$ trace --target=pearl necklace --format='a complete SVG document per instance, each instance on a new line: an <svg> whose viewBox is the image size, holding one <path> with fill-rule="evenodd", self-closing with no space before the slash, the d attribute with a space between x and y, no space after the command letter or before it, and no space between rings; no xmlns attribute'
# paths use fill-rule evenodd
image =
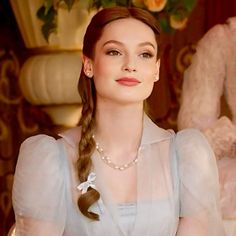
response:
<svg viewBox="0 0 236 236"><path fill-rule="evenodd" d="M128 163L122 165L118 165L112 162L110 158L104 154L104 151L102 147L100 147L99 143L95 141L96 144L96 150L98 151L99 155L99 156L104 163L110 167L116 170L123 171L136 164L137 164L138 160L138 154L137 157ZM95 136L94 135L92 136L94 140L95 140Z"/></svg>

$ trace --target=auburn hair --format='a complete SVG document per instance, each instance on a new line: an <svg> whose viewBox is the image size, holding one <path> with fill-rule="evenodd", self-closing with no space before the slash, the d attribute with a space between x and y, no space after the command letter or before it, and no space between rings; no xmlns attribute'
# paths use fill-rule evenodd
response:
<svg viewBox="0 0 236 236"><path fill-rule="evenodd" d="M77 172L79 181L82 182L86 181L91 169L92 165L91 157L95 149L95 142L92 136L95 128L96 95L93 79L87 77L82 67L79 79L78 88L82 101L82 105L83 105L81 117L79 124L81 127L81 138L79 144L78 151L79 157L76 164ZM97 12L93 17L85 33L83 43L83 55L91 59L94 59L95 47L97 42L101 37L105 26L109 23L118 19L133 18L142 22L149 26L154 32L158 47L160 43L160 33L159 26L155 18L148 12L140 8L114 7L110 8L105 8ZM98 191L90 187L87 192L79 196L78 203L78 207L83 215L93 220L99 220L99 215L89 211L89 207L99 199L100 195ZM159 59L159 48L157 54Z"/></svg>

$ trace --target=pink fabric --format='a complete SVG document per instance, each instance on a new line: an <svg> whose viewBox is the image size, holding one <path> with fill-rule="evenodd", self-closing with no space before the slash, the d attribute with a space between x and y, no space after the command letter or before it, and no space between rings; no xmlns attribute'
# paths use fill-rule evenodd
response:
<svg viewBox="0 0 236 236"><path fill-rule="evenodd" d="M221 208L225 219L236 219L236 129L236 16L228 19L227 24L217 25L207 32L205 36L198 42L196 54L193 57L192 64L186 71L184 75L184 79L181 105L178 117L178 123L179 129L190 127L198 128L205 133L217 157L220 177L221 191ZM232 117L221 116L221 97L223 93L231 112Z"/></svg>

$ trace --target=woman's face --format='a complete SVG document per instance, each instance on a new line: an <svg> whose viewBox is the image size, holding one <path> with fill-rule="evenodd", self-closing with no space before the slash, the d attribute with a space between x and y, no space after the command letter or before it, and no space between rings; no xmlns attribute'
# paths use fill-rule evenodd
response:
<svg viewBox="0 0 236 236"><path fill-rule="evenodd" d="M159 61L157 61L157 45L154 33L151 28L142 22L132 18L127 18L114 21L105 26L101 37L97 43L95 48L95 52L93 60L84 57L84 67L85 73L90 71L90 76L93 76L94 81L97 93L97 102L105 101L110 101L123 104L142 102L149 96L153 88L153 84L159 77Z"/></svg>

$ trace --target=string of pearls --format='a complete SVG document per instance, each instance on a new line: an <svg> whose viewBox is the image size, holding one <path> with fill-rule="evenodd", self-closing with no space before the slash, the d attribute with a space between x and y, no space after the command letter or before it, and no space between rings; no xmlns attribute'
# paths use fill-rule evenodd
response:
<svg viewBox="0 0 236 236"><path fill-rule="evenodd" d="M118 165L111 161L110 157L106 156L104 152L104 149L101 147L100 146L98 142L96 142L94 134L93 136L92 136L95 141L96 145L96 149L99 154L99 156L104 163L110 167L116 170L123 171L127 169L136 164L137 164L138 160L138 155L131 161L127 163L122 165Z"/></svg>

